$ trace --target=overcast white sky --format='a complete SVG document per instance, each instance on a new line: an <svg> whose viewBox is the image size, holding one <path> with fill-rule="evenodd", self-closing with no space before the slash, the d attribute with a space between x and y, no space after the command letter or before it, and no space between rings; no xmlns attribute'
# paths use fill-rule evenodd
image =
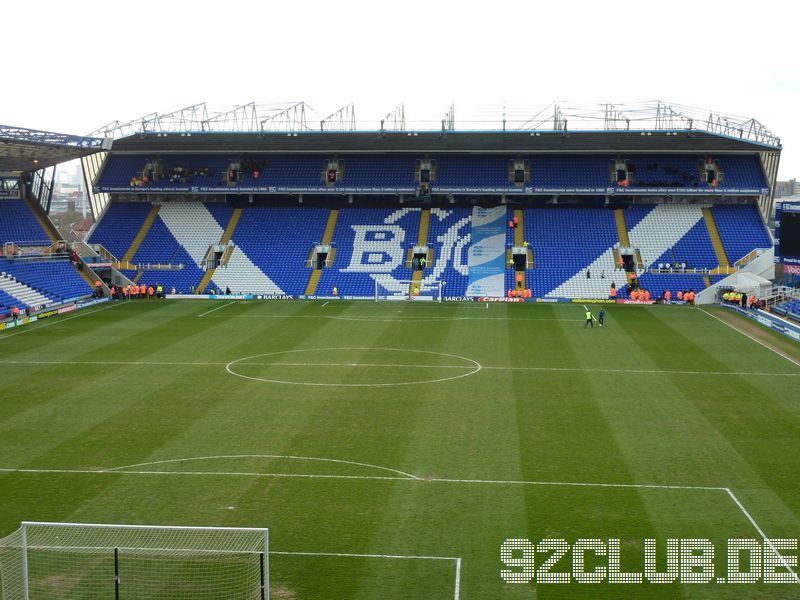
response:
<svg viewBox="0 0 800 600"><path fill-rule="evenodd" d="M758 119L781 138L784 147L779 179L800 176L800 66L797 37L800 8L788 0L736 1L705 3L686 1L613 3L596 1L524 2L420 1L416 0L299 2L172 0L3 1L5 77L0 103L0 123L83 135L114 119L127 120L152 112L166 112L203 101L218 111L251 101L267 103L305 99L322 117L353 101L361 128L376 128L382 116L404 101L407 121L436 125L453 102L457 128L469 128L467 120L494 117L499 123L505 102L514 118L532 115L555 99L573 105L632 102L659 99Z"/></svg>

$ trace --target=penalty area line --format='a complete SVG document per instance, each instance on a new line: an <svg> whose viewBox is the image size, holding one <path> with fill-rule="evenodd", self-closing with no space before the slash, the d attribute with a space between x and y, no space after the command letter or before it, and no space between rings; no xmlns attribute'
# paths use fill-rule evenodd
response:
<svg viewBox="0 0 800 600"><path fill-rule="evenodd" d="M417 560L440 561L453 561L455 566L454 600L459 600L460 596L461 565L462 557L432 556L385 554L314 552L288 551L276 551L270 550L269 555L294 556L321 557L367 558L374 559Z"/></svg>
<svg viewBox="0 0 800 600"><path fill-rule="evenodd" d="M246 477L349 480L358 481L370 480L375 481L404 481L424 484L429 483L526 486L627 489L724 492L767 544L780 556L780 554L755 519L730 488L721 486L707 486L623 483L540 481L528 480L494 480L476 479L430 478L408 474L400 476L313 474L252 472L182 471L88 469L20 468L0 468L0 473L49 474L124 475L166 476ZM782 564L795 578L800 584L800 578L787 562Z"/></svg>
<svg viewBox="0 0 800 600"><path fill-rule="evenodd" d="M784 568L794 576L795 583L800 583L800 579L796 573L789 564L784 556L776 548L771 540L763 531L752 516L746 509L730 488L723 488L729 496L762 538L778 558Z"/></svg>

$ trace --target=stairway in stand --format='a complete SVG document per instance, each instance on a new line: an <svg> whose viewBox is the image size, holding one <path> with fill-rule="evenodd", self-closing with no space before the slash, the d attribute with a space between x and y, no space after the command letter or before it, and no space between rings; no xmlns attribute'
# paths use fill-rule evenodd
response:
<svg viewBox="0 0 800 600"><path fill-rule="evenodd" d="M615 218L616 224L620 245L623 247L630 247L630 243L626 224L624 216L624 209L615 209Z"/></svg>
<svg viewBox="0 0 800 600"><path fill-rule="evenodd" d="M330 211L321 243L323 245L330 245L333 236L339 212L339 208L334 208ZM322 273L322 269L315 268L312 264L312 269L305 292L306 295L314 295ZM331 265L335 257L335 248L331 248L330 252L327 259ZM314 250L312 249L309 256L309 260L313 259Z"/></svg>
<svg viewBox="0 0 800 600"><path fill-rule="evenodd" d="M235 208L219 242L220 245L228 244L232 238L234 232L242 213L242 208ZM198 293L202 293L212 278L216 271L216 268L207 268L200 282L197 287ZM231 255L226 252L229 256Z"/></svg>
<svg viewBox="0 0 800 600"><path fill-rule="evenodd" d="M707 207L702 209L703 217L710 236L713 247L720 267L730 267L729 262L716 225L711 208Z"/></svg>
<svg viewBox="0 0 800 600"><path fill-rule="evenodd" d="M517 220L517 225L514 231L514 245L518 247L523 247L525 242L524 227L524 211L521 209L514 209L514 216ZM515 271L515 281L514 285L516 286L516 278L521 275L521 286L524 290L527 287L526 282L526 270ZM529 248L527 251L526 264L532 264L532 252Z"/></svg>
<svg viewBox="0 0 800 600"><path fill-rule="evenodd" d="M416 244L418 246L426 246L427 242L430 223L430 208L423 208L421 211L420 222ZM423 270L417 270L412 272L412 282L410 285L409 294L413 293L414 288L418 287L423 277ZM426 259L426 267L432 267L432 258L430 250ZM409 249L409 263L413 258L413 249Z"/></svg>

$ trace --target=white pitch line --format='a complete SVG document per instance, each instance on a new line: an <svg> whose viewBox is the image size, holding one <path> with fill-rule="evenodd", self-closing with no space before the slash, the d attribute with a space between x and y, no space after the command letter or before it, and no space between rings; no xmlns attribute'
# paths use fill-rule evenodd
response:
<svg viewBox="0 0 800 600"><path fill-rule="evenodd" d="M495 480L440 478L431 478L417 477L418 480L439 483L479 484L500 485L520 485L543 486L582 487L650 489L689 490L718 491L723 491L728 488L716 486L694 486L686 485L615 483L589 482L568 482L523 480Z"/></svg>
<svg viewBox="0 0 800 600"><path fill-rule="evenodd" d="M494 370L519 370L542 371L588 372L609 373L656 374L710 375L733 376L779 376L800 377L800 372L796 373L747 372L698 371L682 370L632 369L585 368L569 367L522 367L500 366L485 366L484 364L483 369Z"/></svg>
<svg viewBox="0 0 800 600"><path fill-rule="evenodd" d="M213 318L226 319L237 319L241 318L264 319L323 319L372 322L421 321L503 321L545 321L568 322L583 322L583 319L539 318L522 318L514 317L504 318L500 317L458 316L445 317L441 316L427 317L423 316L415 317L391 317L381 318L381 315L326 315L322 314L316 315L282 315L268 314L260 315L245 314L243 315L232 315Z"/></svg>
<svg viewBox="0 0 800 600"><path fill-rule="evenodd" d="M788 563L785 558L775 547L770 538L768 538L752 516L735 495L730 488L725 488L725 490L730 497L742 512L758 533L779 559L782 564L794 577L796 583L800 583L800 579L797 574Z"/></svg>
<svg viewBox="0 0 800 600"><path fill-rule="evenodd" d="M315 556L328 557L343 557L366 558L399 559L437 560L450 561L460 561L460 557L432 556L406 555L378 554L345 553L309 552L277 551L270 550L270 554L283 555Z"/></svg>
<svg viewBox="0 0 800 600"><path fill-rule="evenodd" d="M371 554L349 553L304 552L277 551L270 550L269 555L305 556L318 557L335 557L358 558L389 559L403 559L420 560L443 561L453 561L455 564L455 569L454 600L459 600L460 596L461 564L462 559L458 557L430 556L404 555Z"/></svg>
<svg viewBox="0 0 800 600"><path fill-rule="evenodd" d="M529 480L498 480L439 478L429 478L409 474L405 476L351 475L289 473L238 471L171 471L149 470L76 469L34 468L0 468L1 473L54 474L141 475L194 476L245 477L257 477L358 480L397 481L408 481L424 483L464 484L489 485L588 487L624 489L655 489L709 491L727 491L727 488L720 486L705 486L621 483L541 481Z"/></svg>
<svg viewBox="0 0 800 600"><path fill-rule="evenodd" d="M236 301L232 301L228 303L210 310L198 315L198 318L214 312L221 309L236 303L234 302Z"/></svg>
<svg viewBox="0 0 800 600"><path fill-rule="evenodd" d="M115 470L93 469L28 469L0 468L0 473L54 474L98 474L121 475L143 475L147 476L158 475L164 475L173 476L177 475L196 476L243 477L258 477L324 479L364 480L412 481L415 479L404 476L371 476L349 475L317 474L251 472L245 471L234 472L212 471L168 471L146 470Z"/></svg>
<svg viewBox="0 0 800 600"><path fill-rule="evenodd" d="M479 372L482 368L481 364L472 359L458 355L434 351L403 348L333 347L335 348L313 348L276 351L239 358L228 363L225 367L228 374L250 380L271 383L320 387L377 387L402 386L437 383L464 378ZM353 351L369 351L373 352L382 351L412 353L460 360L474 364L474 370L463 373L435 379L421 380L407 380L389 383L335 383L296 381L246 375L236 372L232 367L238 364L254 364L246 362L264 357L322 351L330 352Z"/></svg>
<svg viewBox="0 0 800 600"><path fill-rule="evenodd" d="M123 304L122 302L112 303L108 306L86 312L82 312L79 314L65 318L61 318L55 317L50 321L40 326L34 327L33 328L25 327L23 330L0 337L1 340L32 331L37 331L51 325L63 323L79 317L87 316Z"/></svg>
<svg viewBox="0 0 800 600"><path fill-rule="evenodd" d="M460 557L456 559L456 576L455 589L454 600L459 600L460 592L461 568L461 563L462 559Z"/></svg>
<svg viewBox="0 0 800 600"><path fill-rule="evenodd" d="M35 361L13 360L0 361L0 364L39 365L85 365L108 366L116 366L120 365L127 366L223 366L227 363L213 362L181 362L177 361L173 362L155 361L55 361Z"/></svg>
<svg viewBox="0 0 800 600"><path fill-rule="evenodd" d="M294 367L375 367L398 368L409 368L413 369L424 368L434 369L438 368L457 369L474 369L475 365L437 365L415 364L410 363L402 364L370 363L284 363L259 362L242 362L236 364L244 366L252 366L283 367L287 366Z"/></svg>
<svg viewBox="0 0 800 600"><path fill-rule="evenodd" d="M164 471L127 471L107 469L96 470L90 469L46 469L0 468L0 473L66 474L155 475L210 476L267 477L359 480L396 481L411 481L419 483L448 483L494 485L516 485L621 489L643 489L689 491L706 491L725 492L757 532L779 557L781 556L768 537L730 488L719 486L706 486L622 483L539 481L529 480L493 480L475 479L429 478L411 475L402 477L382 476L303 474L240 472ZM456 595L460 584L460 559L450 558L458 561L456 568ZM795 576L799 584L800 578L787 562L781 558L784 567ZM373 555L377 557L387 557L390 555ZM448 557L437 557L442 560Z"/></svg>
<svg viewBox="0 0 800 600"><path fill-rule="evenodd" d="M386 471L402 475L408 478L417 479L414 475L395 469L367 463L339 459L315 457L291 455L249 454L240 454L236 455L220 455L180 458L146 462L126 465L105 469L103 471L118 471L124 469L182 462L188 462L210 460L245 459L282 459L327 462L339 464L353 465Z"/></svg>
<svg viewBox="0 0 800 600"><path fill-rule="evenodd" d="M739 333L743 335L767 349L771 351L797 366L800 367L800 363L787 355L780 352L776 349L771 347L740 329L701 308L700 311L722 323Z"/></svg>
<svg viewBox="0 0 800 600"><path fill-rule="evenodd" d="M505 366L490 366L482 365L482 370L577 372L647 374L665 374L709 376L735 376L800 377L800 373L743 372L703 371L643 369L622 369L563 367L543 367L529 366L525 367ZM146 366L225 366L230 363L218 362L156 361L87 361L65 360L0 360L0 364L25 365L51 365ZM347 366L370 367L403 368L443 368L454 369L473 368L468 365L461 366L457 365L392 364L364 363L293 363L241 362L242 366Z"/></svg>
<svg viewBox="0 0 800 600"><path fill-rule="evenodd" d="M323 308L327 305L328 305L330 301L327 301L320 307Z"/></svg>

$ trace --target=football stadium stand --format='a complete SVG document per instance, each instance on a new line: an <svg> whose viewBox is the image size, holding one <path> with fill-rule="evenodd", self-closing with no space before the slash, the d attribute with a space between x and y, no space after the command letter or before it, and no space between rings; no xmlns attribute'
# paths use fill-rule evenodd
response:
<svg viewBox="0 0 800 600"><path fill-rule="evenodd" d="M0 288L13 299L18 307L39 306L57 302L74 300L92 294L92 289L78 273L69 261L65 259L34 260L28 259L0 259ZM5 303L1 297L0 303Z"/></svg>
<svg viewBox="0 0 800 600"><path fill-rule="evenodd" d="M0 202L0 243L14 243L14 252L0 260L0 310L16 306L21 309L75 299L92 294L92 289L65 257L43 257L42 246L50 246L52 240L24 200L3 198ZM28 246L37 246L36 250L30 250Z"/></svg>
<svg viewBox="0 0 800 600"><path fill-rule="evenodd" d="M181 131L182 135L123 134L93 174L93 194L110 194L111 202L90 238L118 257L134 263L126 273L141 282L158 282L183 293L200 288L269 295L374 296L377 283L386 288L444 283L444 297L459 298L469 290L497 289L501 270L506 291L525 285L537 299L606 299L613 284L620 298L626 298L629 285L640 285L656 298L665 290L701 289L719 280L755 249L770 248L772 240L762 218L771 204L780 140L754 121L734 133L707 125L664 125L659 107L654 130L567 131L565 122L554 130L482 131L271 131ZM498 268L495 244L489 260L471 256L475 268L470 279L473 208L505 205L506 219L522 222L505 233L505 247L527 246L529 263L518 273L507 251L506 264ZM412 247L428 246L427 265L416 272ZM323 263L315 252L328 252Z"/></svg>
<svg viewBox="0 0 800 600"><path fill-rule="evenodd" d="M509 249L522 239L532 249L533 267L526 270L524 278L534 297L605 298L613 281L623 299L630 274L618 267L618 252L626 236L630 251L636 253L637 263L629 270L639 276L639 285L657 296L666 290L704 289L706 273L720 265L704 215L705 204L634 204L622 209L624 232L619 231L614 208L593 206L543 206L522 209L521 235L509 227L505 243ZM209 282L216 290L265 294L303 295L311 273L308 259L315 245L321 243L330 209L321 207L256 206L241 209L241 216L231 232L229 255L213 272ZM386 286L413 278L409 251L418 242L421 208L345 206L341 207L331 241L336 258L323 269L315 291L319 295L330 295L335 286L340 295L372 297L376 279ZM144 270L139 281L173 287L183 294L198 286L205 274L209 249L221 241L234 209L222 202L165 201L132 260L136 265L171 265L171 270ZM471 207L446 205L431 208L427 243L433 254L422 276L422 282L445 281L445 296L462 296L468 286ZM770 245L770 238L755 205L713 205L712 211L726 255L736 257ZM123 254L151 208L147 203L113 203L91 236L93 241ZM516 272L508 267L504 278L507 289L515 288ZM677 272L684 262L689 273ZM513 219L514 210L508 209L507 220ZM720 277L712 274L711 283Z"/></svg>
<svg viewBox="0 0 800 600"><path fill-rule="evenodd" d="M790 299L773 307L773 310L778 313L796 320L800 320L800 300L794 299Z"/></svg>
<svg viewBox="0 0 800 600"><path fill-rule="evenodd" d="M341 160L341 175L335 183L326 182L323 176L324 158L319 155L248 155L248 169L241 167L236 177L230 180L228 169L234 159L212 155L169 155L165 157L113 154L99 176L95 190L104 192L192 191L256 190L289 192L338 190L347 191L410 193L415 190L415 158L408 156L386 155L349 155ZM723 176L712 185L701 176L702 155L637 155L623 158L629 166L630 182L623 186L612 177L612 163L621 157L610 155L459 155L443 154L430 157L435 165L435 175L431 180L431 190L443 192L468 190L494 192L521 192L509 178L509 162L515 159L527 159L531 166L531 181L524 186L532 193L571 189L598 192L610 189L615 193L640 192L644 189L670 189L695 194L746 190L759 194L767 185L756 156L726 156L718 160ZM153 164L158 164L156 175L147 176L144 169Z"/></svg>

